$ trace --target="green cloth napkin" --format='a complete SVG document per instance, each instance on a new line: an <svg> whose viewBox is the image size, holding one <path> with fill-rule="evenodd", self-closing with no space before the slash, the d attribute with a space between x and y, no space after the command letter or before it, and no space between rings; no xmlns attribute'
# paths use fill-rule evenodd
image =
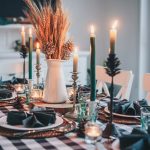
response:
<svg viewBox="0 0 150 150"><path fill-rule="evenodd" d="M23 123L24 127L31 128L29 127L33 128L31 127L35 128L38 127L42 127L46 126L50 124L54 124L56 120L56 113L53 111L54 112L50 111L45 112L47 111L42 112L36 111L38 112L34 112L32 113L34 114L29 117L23 120Z"/></svg>
<svg viewBox="0 0 150 150"><path fill-rule="evenodd" d="M0 99L2 99L11 98L12 96L12 91L7 89L0 89Z"/></svg>
<svg viewBox="0 0 150 150"><path fill-rule="evenodd" d="M144 130L140 128L135 128L131 131L133 132L129 135L126 135L122 136L119 138L120 142L120 149L123 150L149 150L150 148L150 137L148 133Z"/></svg>
<svg viewBox="0 0 150 150"><path fill-rule="evenodd" d="M140 108L143 106L147 106L148 105L146 100L144 99L142 100L133 102L125 100L123 100L119 102L114 102L113 112L126 115L135 115L140 116L141 110L140 112ZM110 103L109 106L110 108Z"/></svg>
<svg viewBox="0 0 150 150"><path fill-rule="evenodd" d="M7 118L7 123L11 125L22 125L22 121L28 117L28 114L22 111L19 112L15 111L10 111L9 113L8 111Z"/></svg>
<svg viewBox="0 0 150 150"><path fill-rule="evenodd" d="M56 113L53 111L39 111L35 112L37 111L30 113L20 112L14 111L12 111L8 113L7 119L7 123L11 125L23 125L24 127L31 128L42 127L46 126L50 124L54 124L56 120Z"/></svg>
<svg viewBox="0 0 150 150"><path fill-rule="evenodd" d="M26 80L25 78L25 82L23 78L18 78L14 77L10 80L4 81L2 81L2 84L25 84L23 83L28 84L27 78Z"/></svg>

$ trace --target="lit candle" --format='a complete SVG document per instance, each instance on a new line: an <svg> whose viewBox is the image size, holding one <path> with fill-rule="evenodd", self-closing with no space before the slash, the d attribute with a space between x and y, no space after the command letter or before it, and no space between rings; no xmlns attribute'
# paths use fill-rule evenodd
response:
<svg viewBox="0 0 150 150"><path fill-rule="evenodd" d="M90 126L92 127L88 127L85 132L87 136L95 138L99 137L101 135L101 131L99 127L97 126Z"/></svg>
<svg viewBox="0 0 150 150"><path fill-rule="evenodd" d="M93 25L91 25L91 29L90 40L90 46L91 50L90 48L91 54L91 64L90 62L91 74L90 78L91 80L91 101L95 101L96 97L96 86L95 71L95 29Z"/></svg>
<svg viewBox="0 0 150 150"><path fill-rule="evenodd" d="M26 46L25 45L25 28L26 27L22 26L21 34L22 40L22 45Z"/></svg>
<svg viewBox="0 0 150 150"><path fill-rule="evenodd" d="M118 21L116 20L113 25L111 29L110 30L110 53L113 54L115 53L115 46L117 35L117 29Z"/></svg>
<svg viewBox="0 0 150 150"><path fill-rule="evenodd" d="M76 46L74 51L73 58L73 72L77 72L78 70L78 58L79 60L78 52L78 48Z"/></svg>
<svg viewBox="0 0 150 150"><path fill-rule="evenodd" d="M34 99L38 99L42 98L42 90L38 89L33 89L31 93L31 97Z"/></svg>
<svg viewBox="0 0 150 150"><path fill-rule="evenodd" d="M32 79L32 55L33 45L32 32L32 28L29 28L29 79Z"/></svg>
<svg viewBox="0 0 150 150"><path fill-rule="evenodd" d="M14 85L14 86L17 93L23 93L24 91L24 86L21 84L18 84Z"/></svg>
<svg viewBox="0 0 150 150"><path fill-rule="evenodd" d="M94 25L90 25L92 26L90 27L91 29L91 33L90 31L91 35L90 33L91 37L95 37L95 29Z"/></svg>
<svg viewBox="0 0 150 150"><path fill-rule="evenodd" d="M38 42L37 41L36 50L36 64L39 65L40 65L40 46Z"/></svg>
<svg viewBox="0 0 150 150"><path fill-rule="evenodd" d="M29 28L29 37L33 38L32 37L32 28Z"/></svg>
<svg viewBox="0 0 150 150"><path fill-rule="evenodd" d="M85 138L85 142L91 144L95 144L101 135L102 134L102 130L101 130L99 125L95 123L91 122L89 122L85 124L85 136L86 134Z"/></svg>

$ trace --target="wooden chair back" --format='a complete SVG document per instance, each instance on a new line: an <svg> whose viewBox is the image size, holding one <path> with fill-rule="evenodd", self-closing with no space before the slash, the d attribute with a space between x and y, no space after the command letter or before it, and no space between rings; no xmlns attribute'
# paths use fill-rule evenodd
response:
<svg viewBox="0 0 150 150"><path fill-rule="evenodd" d="M122 86L121 87L121 88L116 96L116 98L122 99L126 99L129 100L132 85L134 76L132 72L133 71L127 71L121 70L121 72L117 75L114 77L114 84ZM96 88L98 89L99 93L101 93L103 88L105 93L109 96L110 96L110 94L107 86L106 83L111 83L111 77L106 74L106 71L104 67L100 66L96 66L96 77L97 83Z"/></svg>

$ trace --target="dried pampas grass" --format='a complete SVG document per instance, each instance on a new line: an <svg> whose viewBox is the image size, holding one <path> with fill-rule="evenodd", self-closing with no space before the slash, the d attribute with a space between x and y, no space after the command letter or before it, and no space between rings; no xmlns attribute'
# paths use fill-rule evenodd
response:
<svg viewBox="0 0 150 150"><path fill-rule="evenodd" d="M60 59L65 60L69 58L71 53L73 49L73 42L70 40L66 41L66 35L68 31L70 24L68 17L68 16L59 5L54 11L53 8L51 6L50 0L44 0L43 4L40 3L40 1L37 5L33 0L24 0L27 6L25 10L24 9L25 14L30 20L35 29L36 35L41 46L42 46L42 50L45 55L47 59Z"/></svg>

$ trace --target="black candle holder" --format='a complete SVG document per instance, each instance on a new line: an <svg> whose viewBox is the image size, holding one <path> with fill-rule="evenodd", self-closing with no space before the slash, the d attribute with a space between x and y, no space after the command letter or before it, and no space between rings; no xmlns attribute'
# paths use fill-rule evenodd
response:
<svg viewBox="0 0 150 150"><path fill-rule="evenodd" d="M106 125L106 127L103 132L102 135L102 137L106 138L110 138L112 136L118 137L120 134L116 127L113 123L113 104L114 94L113 96L114 88L114 79L115 75L119 74L120 72L120 67L119 69L120 62L119 58L115 55L117 54L112 53L111 55L110 53L106 61L106 72L111 78L111 84L110 99L110 117L109 121Z"/></svg>
<svg viewBox="0 0 150 150"><path fill-rule="evenodd" d="M26 60L28 50L26 46L24 45L22 45L20 52L20 54L23 59L23 73L24 85L25 83L25 58Z"/></svg>

